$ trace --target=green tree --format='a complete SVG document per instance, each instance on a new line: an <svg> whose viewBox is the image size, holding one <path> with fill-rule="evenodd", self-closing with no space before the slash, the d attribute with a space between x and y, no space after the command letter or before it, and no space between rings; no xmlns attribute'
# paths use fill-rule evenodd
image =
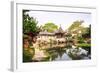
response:
<svg viewBox="0 0 100 73"><path fill-rule="evenodd" d="M53 32L58 29L58 26L53 23L47 23L43 26L42 27L43 30L47 30L49 32Z"/></svg>
<svg viewBox="0 0 100 73"><path fill-rule="evenodd" d="M85 21L77 21L73 22L73 24L68 28L68 32L73 33L73 32L77 34L77 35L81 35L86 33L87 31L87 27L82 26L82 23Z"/></svg>
<svg viewBox="0 0 100 73"><path fill-rule="evenodd" d="M81 35L85 38L91 38L91 25L88 25L90 26L86 28L86 32Z"/></svg>
<svg viewBox="0 0 100 73"><path fill-rule="evenodd" d="M67 29L70 31L72 31L81 27L79 26L85 21L77 21L73 22L73 24Z"/></svg>
<svg viewBox="0 0 100 73"><path fill-rule="evenodd" d="M30 17L28 13L26 13L30 11L28 10L23 10L23 33L31 33L29 32L33 33L37 32L37 27L38 21L36 21L36 18Z"/></svg>

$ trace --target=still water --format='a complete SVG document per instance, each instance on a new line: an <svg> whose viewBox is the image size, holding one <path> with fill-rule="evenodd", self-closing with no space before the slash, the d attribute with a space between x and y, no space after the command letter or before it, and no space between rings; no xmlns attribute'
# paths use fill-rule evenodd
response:
<svg viewBox="0 0 100 73"><path fill-rule="evenodd" d="M60 61L75 60L86 60L91 59L89 52L90 51L85 50L84 48L80 47L77 48L77 46L73 46L71 43L71 45L64 43L60 43L62 44L54 44L40 45L39 44L35 46L34 51L35 49L35 53L32 59L34 62L38 62L41 61L39 62L44 61Z"/></svg>

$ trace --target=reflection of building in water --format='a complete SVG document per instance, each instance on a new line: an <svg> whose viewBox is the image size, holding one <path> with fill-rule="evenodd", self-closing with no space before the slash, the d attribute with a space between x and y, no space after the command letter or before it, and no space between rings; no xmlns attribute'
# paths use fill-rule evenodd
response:
<svg viewBox="0 0 100 73"><path fill-rule="evenodd" d="M46 31L47 30L40 32L39 33L37 37L37 41L42 41L49 42L53 41L60 42L66 42L65 33L61 27L59 27L59 29L54 32L51 33Z"/></svg>

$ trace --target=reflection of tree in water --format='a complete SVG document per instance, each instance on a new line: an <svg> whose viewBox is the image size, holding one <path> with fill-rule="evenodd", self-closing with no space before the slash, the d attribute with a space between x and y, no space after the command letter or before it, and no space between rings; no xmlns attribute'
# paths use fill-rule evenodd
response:
<svg viewBox="0 0 100 73"><path fill-rule="evenodd" d="M57 50L56 50L58 54L60 57L61 58L66 51L61 48Z"/></svg>
<svg viewBox="0 0 100 73"><path fill-rule="evenodd" d="M52 48L45 51L48 52L50 59L50 60L54 60L58 57L60 57L61 58L66 51L67 50L65 50L62 48Z"/></svg>
<svg viewBox="0 0 100 73"><path fill-rule="evenodd" d="M55 61L55 60L71 60L72 59L72 60L80 60L80 59L84 59L84 57L87 57L87 55L84 55L82 54L82 55L79 55L81 53L82 50L85 51L85 50L81 49L81 51L78 49L77 45L76 48L75 47L73 47L73 43L70 42L66 44L66 46L65 45L62 47L62 44L59 44L59 46L58 47L55 45L54 44L50 44L48 47L47 45L42 45L42 47L39 48L38 51L43 51L43 53L44 55L39 56L42 58L39 60L37 58L34 58L34 60L33 60L35 62L36 61L36 62L42 62L42 61ZM44 47L45 49L43 49L43 46L46 46ZM55 48L54 46L56 46ZM75 45L74 45L75 46ZM47 47L46 47L47 46ZM35 48L36 49L36 48ZM68 51L69 50L69 51ZM78 55L77 54L78 54ZM89 59L89 58L88 59Z"/></svg>

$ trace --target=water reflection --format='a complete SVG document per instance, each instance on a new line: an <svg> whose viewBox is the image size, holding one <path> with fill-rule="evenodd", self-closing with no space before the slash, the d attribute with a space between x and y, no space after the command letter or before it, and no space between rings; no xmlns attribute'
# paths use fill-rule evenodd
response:
<svg viewBox="0 0 100 73"><path fill-rule="evenodd" d="M72 60L81 60L82 58L82 60L86 59L90 59L91 58L89 53L87 52L90 52L80 47L74 46L73 47L71 43L66 43L68 44L64 43L60 43L58 44L46 44L48 45L39 44L35 45L34 50L35 48L35 53L32 59L34 62L45 61L57 61Z"/></svg>

